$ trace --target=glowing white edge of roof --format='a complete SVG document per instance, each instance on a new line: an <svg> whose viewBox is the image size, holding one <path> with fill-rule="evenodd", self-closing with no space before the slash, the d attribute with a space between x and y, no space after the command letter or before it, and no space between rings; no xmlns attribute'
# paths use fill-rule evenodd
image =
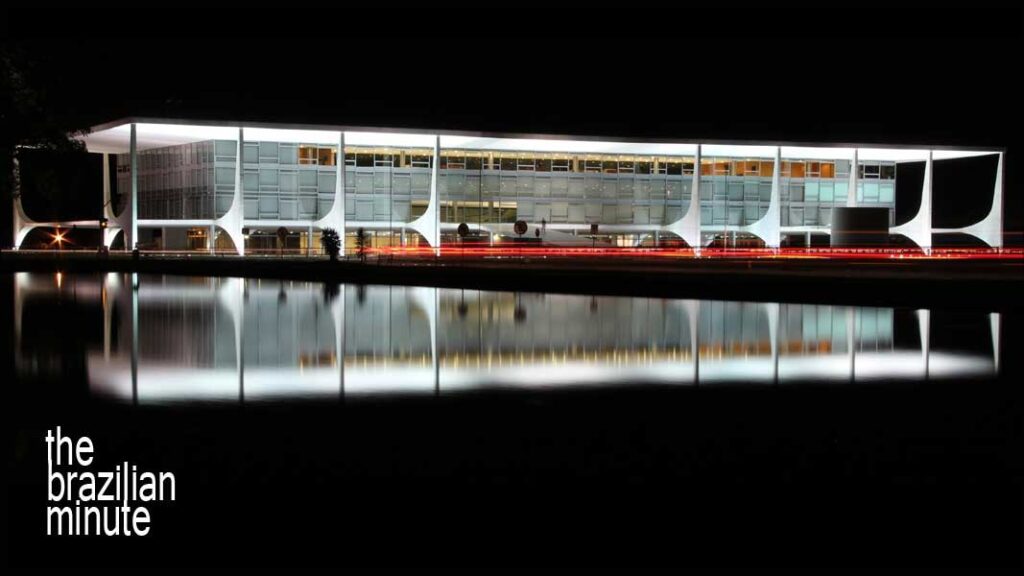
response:
<svg viewBox="0 0 1024 576"><path fill-rule="evenodd" d="M694 156L697 143L644 143L638 142L447 135L441 135L441 148L455 149L527 152L546 152L668 156ZM239 127L156 123L136 123L138 147L142 150L216 139L235 140ZM353 131L345 130L345 145L406 148L432 148L436 135L420 133ZM270 141L328 145L337 143L338 130L326 130L253 127L242 126L247 141ZM126 123L78 136L92 152L125 153L129 147L130 124ZM774 158L776 145L715 144L702 144L702 157ZM782 145L780 150L783 158L814 160L852 159L854 147L847 147ZM866 147L857 149L859 161L924 161L929 151L923 148L883 148ZM999 153L999 150L966 150L934 149L931 154L935 160L969 157Z"/></svg>

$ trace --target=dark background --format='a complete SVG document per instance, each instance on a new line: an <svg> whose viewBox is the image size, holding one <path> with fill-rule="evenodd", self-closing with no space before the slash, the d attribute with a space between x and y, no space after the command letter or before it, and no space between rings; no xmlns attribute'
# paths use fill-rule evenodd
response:
<svg viewBox="0 0 1024 576"><path fill-rule="evenodd" d="M1017 193L1019 183L1021 10L980 2L954 10L865 2L849 6L799 2L777 7L624 6L590 11L553 6L508 8L491 13L477 7L452 4L412 13L364 4L312 10L321 27L313 29L293 12L282 11L279 19L246 11L193 18L169 8L155 16L114 11L53 19L15 8L4 50L16 55L25 79L38 88L53 124L79 130L129 116L619 137L995 147L1006 149L1005 228L1008 245L1024 244L1024 194ZM956 226L987 213L991 185L973 176L984 160L946 171L936 165L935 226ZM69 217L98 215L99 179L82 179L78 188L68 186L42 209L58 206ZM920 185L900 186L899 222L917 206ZM9 231L10 212L0 210L0 224ZM918 182L911 164L903 173ZM393 36L369 36L380 29Z"/></svg>
<svg viewBox="0 0 1024 576"><path fill-rule="evenodd" d="M1019 337L1006 328L1006 376L999 381L920 388L753 390L469 398L454 402L141 411L90 402L80 367L62 381L19 384L9 391L15 422L8 523L12 556L25 570L60 565L154 572L182 563L189 570L267 568L271 558L291 571L313 562L331 573L397 566L406 570L613 569L794 566L831 571L854 564L873 569L939 567L982 570L1022 563L1022 493ZM974 3L949 8L865 2L776 6L544 5L344 5L262 9L139 5L50 13L11 7L4 47L28 54L32 81L46 90L46 109L56 124L75 130L125 116L145 116L685 139L745 139L1006 147L1007 232L1020 237L1022 209L1019 190L1021 9ZM154 509L154 537L137 541L42 538L42 434L57 423L92 436L105 466L121 459L179 474L179 503ZM92 215L97 202L75 191L60 206ZM949 218L963 217L936 192L936 209ZM54 331L74 357L76 337ZM1019 326L1019 311L1006 314L1006 326ZM10 327L11 306L1 306L3 325ZM397 35L386 38L364 36L379 29Z"/></svg>

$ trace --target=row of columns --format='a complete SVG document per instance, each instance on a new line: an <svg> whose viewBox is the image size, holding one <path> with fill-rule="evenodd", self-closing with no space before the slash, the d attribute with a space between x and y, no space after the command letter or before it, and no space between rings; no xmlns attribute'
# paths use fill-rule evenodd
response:
<svg viewBox="0 0 1024 576"><path fill-rule="evenodd" d="M903 224L890 227L890 233L903 235L927 252L932 248L932 233L962 233L974 236L993 248L1001 248L1003 244L1003 166L1004 154L999 152L991 207L986 217L977 223L962 228L932 228L933 150L928 150L919 209L913 218ZM778 249L781 244L781 148L776 146L769 207L765 215L755 222L737 229L758 236L769 249ZM699 253L701 245L700 178L701 146L697 144L690 201L687 211L678 221L662 226L662 230L678 235ZM853 150L846 207L856 208L860 204L857 197L858 179L858 148Z"/></svg>
<svg viewBox="0 0 1024 576"><path fill-rule="evenodd" d="M890 228L890 233L904 235L926 251L931 249L933 232L954 232L972 235L994 248L1002 247L1003 152L999 152L992 206L987 216L974 225L953 229L932 229L932 188L933 152L928 150L920 206L915 216L907 222ZM127 205L119 216L111 205L109 155L104 154L103 178L104 216L109 224L103 235L104 246L110 246L119 230L123 231L126 250L135 247L138 239L138 158L137 129L134 123L130 125L130 191ZM215 227L224 230L234 243L238 255L244 255L244 241L242 230L244 224L243 175L244 129L239 128L237 140L235 184L231 206L224 215L211 220L211 248ZM681 218L674 222L656 228L653 232L667 232L678 236L697 251L702 247L700 197L701 145L697 144L689 205ZM737 229L757 236L772 250L781 246L781 147L776 146L769 207L765 215L755 222ZM438 188L440 161L440 135L435 135L428 207L422 215L402 227L403 234L406 227L419 233L438 255L440 250L440 212ZM345 206L346 173L344 159L345 133L339 130L337 143L339 152L338 171L332 207L325 216L311 223L309 228L335 228L341 237L343 253L346 229ZM35 222L25 215L16 188L14 206L15 250L19 246L31 228L48 224ZM854 148L849 180L847 207L857 207L858 163L858 150Z"/></svg>

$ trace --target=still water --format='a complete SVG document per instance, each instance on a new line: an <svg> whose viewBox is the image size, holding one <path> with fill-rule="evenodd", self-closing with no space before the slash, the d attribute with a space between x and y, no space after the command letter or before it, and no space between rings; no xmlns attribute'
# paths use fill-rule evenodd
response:
<svg viewBox="0 0 1024 576"><path fill-rule="evenodd" d="M676 386L783 385L806 383L841 385L923 383L946 379L983 380L1000 375L1000 314L981 311L951 314L942 311L801 304L499 292L400 286L328 285L316 282L123 274L16 274L14 280L15 369L22 379L56 377L77 370L86 374L90 396L113 401L146 404L181 402L250 402L420 394L443 395L502 389L546 390L648 384Z"/></svg>

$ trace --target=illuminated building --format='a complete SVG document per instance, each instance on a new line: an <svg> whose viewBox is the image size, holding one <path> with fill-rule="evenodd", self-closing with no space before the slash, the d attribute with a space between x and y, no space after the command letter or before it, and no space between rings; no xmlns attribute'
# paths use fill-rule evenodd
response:
<svg viewBox="0 0 1024 576"><path fill-rule="evenodd" d="M729 142L644 142L540 136L513 136L260 124L179 123L166 120L131 119L98 126L82 138L90 152L104 154L104 243L110 247L121 234L124 247L224 250L245 254L278 247L280 241L293 248L316 249L319 231L330 226L349 239L361 228L370 235L374 246L428 246L435 249L456 239L458 224L466 223L474 240L490 243L500 236L516 236L512 227L519 219L528 225L525 236L553 246L633 246L680 241L696 249L719 239L744 238L770 249L780 248L788 238L830 234L836 209L870 207L888 210L888 233L903 236L927 251L932 247L933 233L968 233L993 248L1002 247L1003 150ZM991 198L986 218L959 229L932 228L933 163L985 154L994 157L993 188L969 192ZM902 162L925 162L920 208L906 223L895 221L896 174ZM15 247L20 246L30 229L40 226L97 226L96 222L34 222L23 210L15 199Z"/></svg>

